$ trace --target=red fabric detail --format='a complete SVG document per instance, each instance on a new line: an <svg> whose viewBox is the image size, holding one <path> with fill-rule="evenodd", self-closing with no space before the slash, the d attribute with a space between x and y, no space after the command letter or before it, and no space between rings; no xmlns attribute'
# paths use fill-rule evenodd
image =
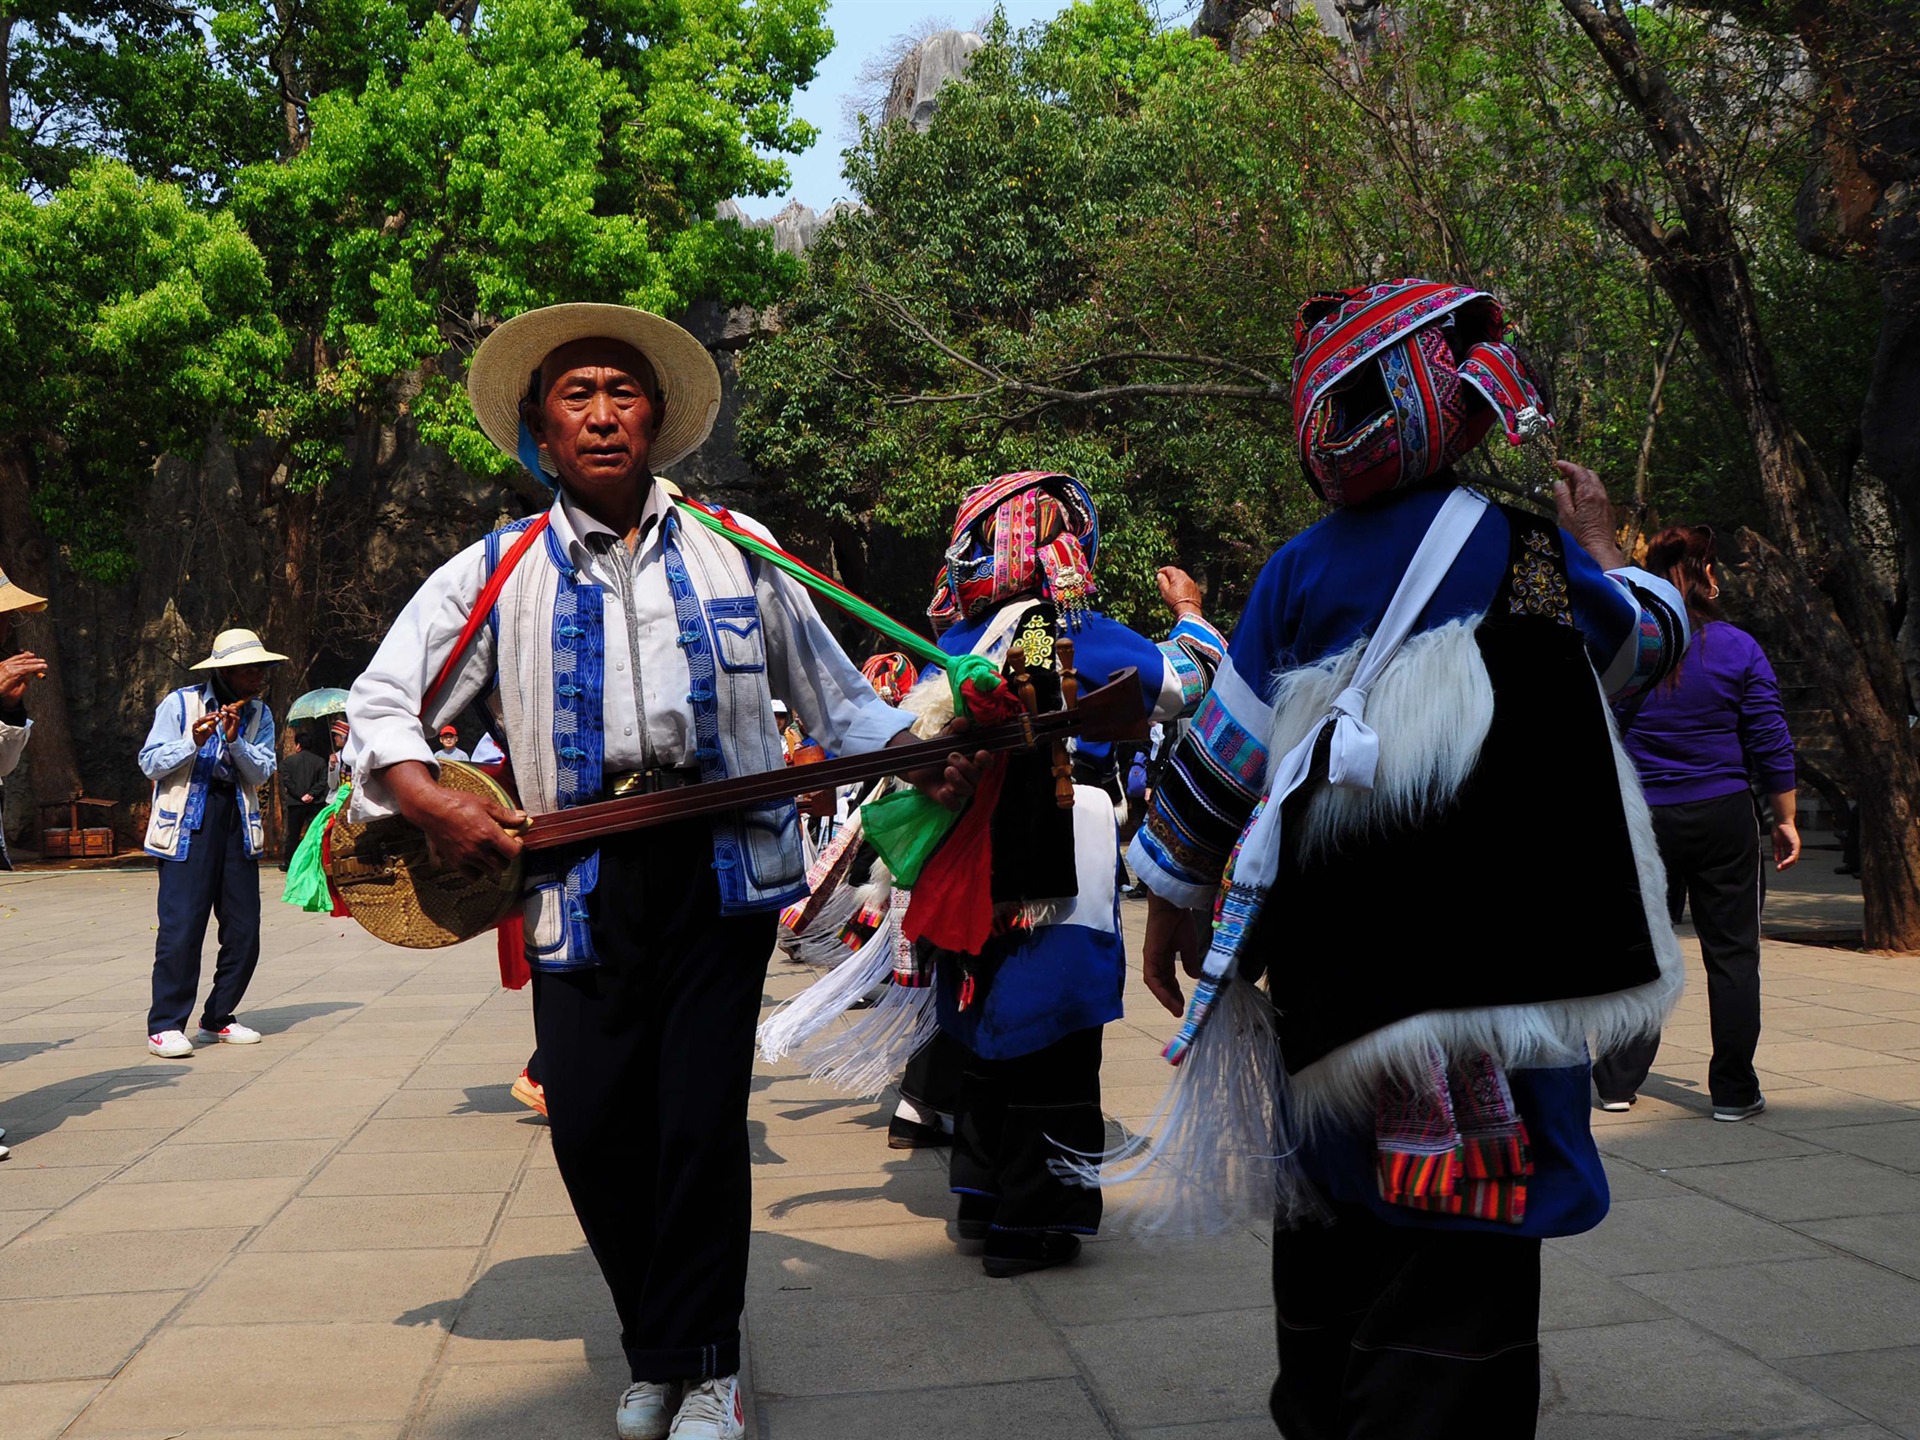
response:
<svg viewBox="0 0 1920 1440"><path fill-rule="evenodd" d="M331 916L339 918L351 918L351 911L333 883L331 877L330 835L334 825L338 819L339 811L329 818L322 835L321 846L323 873L326 874L329 893L332 900Z"/></svg>
<svg viewBox="0 0 1920 1440"><path fill-rule="evenodd" d="M901 928L910 940L924 939L936 947L967 955L978 954L992 934L992 869L991 818L1005 780L1005 757L995 756L984 773L969 806L944 841L923 866ZM962 686L966 711L976 724L988 725L1018 717L1022 709L1010 686L1003 684L983 693L970 680Z"/></svg>
<svg viewBox="0 0 1920 1440"><path fill-rule="evenodd" d="M524 945L524 913L517 908L496 927L497 954L501 983L504 989L519 990L530 982L530 968L525 958Z"/></svg>

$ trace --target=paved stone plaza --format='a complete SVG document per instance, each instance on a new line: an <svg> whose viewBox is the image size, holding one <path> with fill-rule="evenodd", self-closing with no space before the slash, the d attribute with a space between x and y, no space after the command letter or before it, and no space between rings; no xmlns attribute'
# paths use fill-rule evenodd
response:
<svg viewBox="0 0 1920 1440"><path fill-rule="evenodd" d="M141 1041L154 927L151 872L0 874L0 1117L15 1155L0 1167L0 1436L315 1440L606 1437L624 1376L610 1307L566 1202L541 1125L507 1095L532 1041L526 996L498 990L490 942L429 954L384 948L351 925L268 905L265 955L244 1015L267 1039L171 1062L147 1058ZM1704 986L1694 985L1636 1112L1596 1117L1617 1200L1604 1227L1547 1249L1545 1435L1556 1440L1920 1436L1920 963L1769 941L1761 1067L1772 1111L1740 1127L1706 1118ZM752 1113L758 1219L748 1308L756 1432L773 1440L1262 1437L1273 1343L1264 1235L1159 1245L1103 1237L1075 1268L993 1282L949 1243L941 1160L884 1149L885 1106L833 1097L790 1070L763 1070ZM1122 1123L1150 1111L1166 1073L1156 1054L1169 1023L1137 986L1107 1040L1106 1105ZM1858 906L1819 851L1769 907L1770 929L1857 927ZM791 994L802 975L777 963L769 998Z"/></svg>

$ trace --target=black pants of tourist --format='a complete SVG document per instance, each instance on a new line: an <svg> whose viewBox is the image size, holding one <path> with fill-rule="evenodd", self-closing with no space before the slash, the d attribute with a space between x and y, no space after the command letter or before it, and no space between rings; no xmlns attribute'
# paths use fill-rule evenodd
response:
<svg viewBox="0 0 1920 1440"><path fill-rule="evenodd" d="M1051 1173L1046 1162L1067 1152L1093 1153L1104 1149L1105 1126L1100 1104L1101 1026L1071 1033L1039 1051L1013 1059L987 1060L961 1048L959 1109L950 1165L950 1184L956 1194L993 1202L975 1212L999 1229L1096 1233L1102 1213L1101 1192L1064 1181Z"/></svg>
<svg viewBox="0 0 1920 1440"><path fill-rule="evenodd" d="M256 969L260 952L261 897L258 860L246 854L246 826L233 785L214 783L207 786L201 828L190 836L185 858L159 862L158 924L148 1034L186 1029L199 983L203 945L210 918L217 914L219 946L213 983L202 1011L201 1026L217 1032L232 1021Z"/></svg>
<svg viewBox="0 0 1920 1440"><path fill-rule="evenodd" d="M288 803L285 807L285 829L280 866L282 870L287 869L308 828L323 807L317 804Z"/></svg>
<svg viewBox="0 0 1920 1440"><path fill-rule="evenodd" d="M1710 800L1651 807L1654 829L1667 870L1669 911L1676 924L1689 904L1707 975L1712 1047L1708 1078L1711 1100L1716 1107L1740 1107L1754 1103L1761 1093L1753 1062L1761 1031L1760 928L1763 876L1757 823L1750 795L1742 793ZM1601 1100L1630 1100L1644 1083L1658 1053L1658 1035L1600 1057L1593 1068L1596 1088Z"/></svg>
<svg viewBox="0 0 1920 1440"><path fill-rule="evenodd" d="M532 976L536 1038L555 1157L586 1238L608 1285L621 1321L623 1347L636 1382L707 1378L737 1373L751 1221L751 1180L747 1114L755 1033L775 928L775 916L721 917L709 826L699 821L605 841L589 911L600 966Z"/></svg>
<svg viewBox="0 0 1920 1440"><path fill-rule="evenodd" d="M1275 1231L1273 1262L1280 1372L1270 1396L1274 1420L1285 1440L1525 1440L1535 1434L1539 1397L1540 1240L1525 1237L1391 1226L1360 1207L1336 1206L1333 1225Z"/></svg>

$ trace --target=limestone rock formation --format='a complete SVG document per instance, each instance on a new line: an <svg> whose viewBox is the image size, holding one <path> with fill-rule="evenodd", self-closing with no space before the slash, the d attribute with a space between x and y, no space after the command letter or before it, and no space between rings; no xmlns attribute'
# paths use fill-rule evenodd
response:
<svg viewBox="0 0 1920 1440"><path fill-rule="evenodd" d="M963 75L974 53L986 45L982 35L969 31L947 30L927 37L911 51L896 70L883 113L883 123L903 120L922 132L927 129L935 112L937 92L944 84Z"/></svg>

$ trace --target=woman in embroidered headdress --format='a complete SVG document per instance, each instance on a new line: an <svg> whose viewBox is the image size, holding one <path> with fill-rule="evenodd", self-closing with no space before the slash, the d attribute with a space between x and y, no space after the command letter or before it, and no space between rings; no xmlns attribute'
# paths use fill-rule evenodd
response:
<svg viewBox="0 0 1920 1440"><path fill-rule="evenodd" d="M1102 1027L1121 1015L1125 960L1117 900L1118 840L1113 806L1103 790L1076 785L1069 809L1058 806L1049 754L1013 756L991 820L992 932L972 954L920 944L873 954L873 964L893 966L894 986L852 1026L809 1048L805 1042L872 983L873 972L852 959L761 1027L763 1055L802 1050L821 1078L859 1092L889 1081L933 1024L961 1048L961 1081L950 1173L962 1241L985 1243L985 1273L1004 1278L1071 1260L1100 1222L1100 1193L1063 1181L1049 1163L1099 1145L1105 1129L1098 1096ZM929 612L946 652L1004 661L1016 645L1024 652L1043 709L1059 701L1055 660L1068 640L1083 689L1097 688L1127 667L1137 671L1146 707L1157 720L1188 714L1205 691L1225 641L1202 617L1198 586L1171 566L1158 575L1162 598L1175 615L1172 635L1159 645L1092 609L1099 529L1092 498L1078 479L1051 471L1005 474L966 495ZM905 700L923 730L937 731L945 718L946 679L931 666ZM896 934L913 936L925 885L904 913L891 916Z"/></svg>
<svg viewBox="0 0 1920 1440"><path fill-rule="evenodd" d="M1303 468L1333 512L1276 554L1260 575L1209 695L1171 759L1129 859L1152 895L1143 965L1147 985L1176 1016L1184 1004L1175 961L1199 980L1187 1024L1168 1052L1181 1066L1154 1156L1128 1173L1194 1161L1280 1213L1273 1252L1280 1366L1272 1413L1289 1440L1433 1435L1532 1436L1537 1406L1540 1239L1591 1229L1607 1211L1607 1185L1590 1133L1585 1040L1649 1032L1678 995L1680 972L1645 804L1603 706L1657 683L1687 647L1686 609L1671 584L1624 563L1598 477L1558 461L1558 526L1460 488L1452 466L1497 425L1517 445L1551 425L1490 294L1411 278L1309 299L1297 324L1294 413ZM1222 1114L1240 1079L1260 1092L1257 1125ZM1265 974L1272 1006L1250 984Z"/></svg>

